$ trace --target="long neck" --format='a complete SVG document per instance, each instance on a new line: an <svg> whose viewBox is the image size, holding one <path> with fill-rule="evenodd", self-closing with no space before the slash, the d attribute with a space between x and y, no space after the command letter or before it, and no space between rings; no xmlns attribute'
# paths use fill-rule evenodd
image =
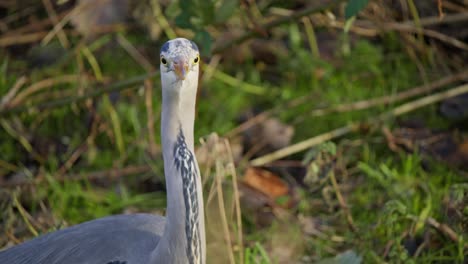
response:
<svg viewBox="0 0 468 264"><path fill-rule="evenodd" d="M205 243L203 198L199 168L194 154L193 129L194 125L196 85L190 85L190 83L183 83L189 87L182 87L173 90L163 89L163 99L161 125L161 133L167 194L167 210L165 231L153 254L155 260L151 263L183 263L198 264L205 263Z"/></svg>

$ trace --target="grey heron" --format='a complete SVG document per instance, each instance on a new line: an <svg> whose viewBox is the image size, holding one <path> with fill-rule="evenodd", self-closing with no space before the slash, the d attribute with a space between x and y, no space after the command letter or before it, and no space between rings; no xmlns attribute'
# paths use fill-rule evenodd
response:
<svg viewBox="0 0 468 264"><path fill-rule="evenodd" d="M198 82L200 56L197 46L194 42L183 38L177 38L167 42L162 46L160 54L160 64L162 91L161 139L167 194L167 209L166 217L150 214L116 215L90 221L44 235L0 252L0 264L6 264L162 264L181 263L200 264L206 262L206 250L203 200L200 173L194 152L194 130L195 105Z"/></svg>

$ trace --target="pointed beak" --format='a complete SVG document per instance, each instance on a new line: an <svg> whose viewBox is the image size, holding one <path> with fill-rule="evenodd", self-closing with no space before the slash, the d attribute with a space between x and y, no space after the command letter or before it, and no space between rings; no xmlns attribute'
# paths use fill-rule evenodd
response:
<svg viewBox="0 0 468 264"><path fill-rule="evenodd" d="M180 58L177 58L173 61L174 67L175 72L177 76L180 80L185 80L186 76L188 72L188 64L187 60L184 59L179 57Z"/></svg>

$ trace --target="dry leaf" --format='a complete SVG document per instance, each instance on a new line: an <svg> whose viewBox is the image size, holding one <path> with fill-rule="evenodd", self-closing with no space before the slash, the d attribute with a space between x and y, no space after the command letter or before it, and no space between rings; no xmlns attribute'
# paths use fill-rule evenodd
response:
<svg viewBox="0 0 468 264"><path fill-rule="evenodd" d="M279 197L287 195L289 192L289 188L287 184L283 180L273 173L266 170L251 167L247 169L242 180L246 184L250 187L264 194L273 200Z"/></svg>

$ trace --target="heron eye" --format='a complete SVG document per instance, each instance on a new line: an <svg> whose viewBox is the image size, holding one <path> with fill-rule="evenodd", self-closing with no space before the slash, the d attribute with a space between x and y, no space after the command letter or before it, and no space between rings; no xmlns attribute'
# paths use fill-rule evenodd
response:
<svg viewBox="0 0 468 264"><path fill-rule="evenodd" d="M193 61L194 64L197 64L198 63L200 59L199 60L199 55L197 55L197 56Z"/></svg>
<svg viewBox="0 0 468 264"><path fill-rule="evenodd" d="M161 57L161 62L163 65L167 65L167 60L163 57Z"/></svg>

